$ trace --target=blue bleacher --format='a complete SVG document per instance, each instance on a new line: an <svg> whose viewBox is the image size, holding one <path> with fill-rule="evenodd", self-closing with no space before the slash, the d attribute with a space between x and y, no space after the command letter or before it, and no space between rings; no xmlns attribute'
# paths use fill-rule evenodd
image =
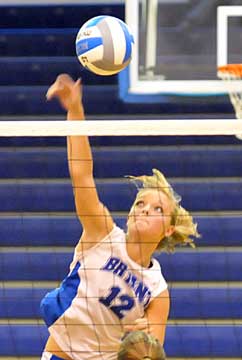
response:
<svg viewBox="0 0 242 360"><path fill-rule="evenodd" d="M37 3L27 6L17 6L9 5L1 6L1 20L0 27L4 30L14 28L24 29L41 28L65 28L74 27L79 28L84 22L93 17L99 15L104 15L116 16L124 19L125 8L122 2L111 1L105 4L92 2L91 4L88 4L81 2L77 5L65 2L64 1L59 4L45 4Z"/></svg>
<svg viewBox="0 0 242 360"><path fill-rule="evenodd" d="M75 39L78 29L41 29L33 29L23 29L25 30L16 29L0 30L0 46L1 56L4 57L32 56L36 57L67 56L75 56ZM19 43L21 38L21 46Z"/></svg>
<svg viewBox="0 0 242 360"><path fill-rule="evenodd" d="M182 319L214 319L212 318L227 320L233 319L235 320L242 319L242 310L241 303L242 289L239 287L230 288L225 286L219 287L215 290L209 287L196 287L190 288L183 285L181 288L171 287L170 294L172 304L169 317L171 320ZM0 317L5 318L7 314L7 318L30 319L41 319L40 306L39 306L41 299L52 289L48 288L35 287L27 288L10 288L0 289L0 301L1 299Z"/></svg>
<svg viewBox="0 0 242 360"><path fill-rule="evenodd" d="M0 233L1 245L7 247L10 243L12 247L27 246L37 246L40 244L43 246L75 246L79 238L82 231L82 227L76 215L71 213L59 214L52 215L50 214L39 215L33 214L23 216L18 214L12 215L2 215L0 218ZM199 215L194 215L194 219L199 225L199 230L203 236L195 241L198 247L212 246L241 246L242 218L241 214L225 215L227 214L210 214L202 213ZM123 212L118 215L114 214L115 223L122 228L126 229L127 212Z"/></svg>
<svg viewBox="0 0 242 360"><path fill-rule="evenodd" d="M169 137L159 136L116 136L111 138L107 136L100 137L91 137L90 140L92 147L99 146L99 147L104 146L110 147L111 146L120 146L125 147L129 145L140 146L153 146L157 145L162 148L168 146L179 146L183 145L187 146L192 145L200 145L207 146L212 145L216 149L215 145L241 145L241 141L233 136L173 136ZM11 147L15 148L20 146L30 148L35 147L48 148L66 146L66 138L62 137L0 137L0 148L7 147L5 148ZM44 120L44 117L40 116L29 116L21 117L16 116L4 117L2 118L8 120ZM186 114L178 114L175 116L182 120L192 118L202 119L202 114L190 116ZM129 116L130 119L142 119L147 118L147 114L139 114L135 115ZM52 120L66 120L62 110L61 115L51 117ZM126 120L127 116L125 118L122 116L114 115L116 120ZM158 119L169 118L169 116L165 116L161 114ZM104 116L99 119L106 119L113 120L108 116ZM153 119L157 119L157 116L153 118L151 114L149 116ZM220 114L221 119L225 114ZM214 118L210 115L212 120ZM218 119L219 115L215 118Z"/></svg>
<svg viewBox="0 0 242 360"><path fill-rule="evenodd" d="M156 257L160 262L164 276L171 282L208 281L219 282L242 281L242 274L241 270L242 258L242 250L221 251L217 250L209 251L210 250L193 251L185 249L171 255L163 254L157 254ZM48 256L48 264L46 260L46 252L28 250L27 252L22 252L3 250L0 254L0 260L2 271L0 278L1 281L59 281L64 278L68 271L68 265L71 261L73 255L72 251L59 251L52 249Z"/></svg>
<svg viewBox="0 0 242 360"><path fill-rule="evenodd" d="M179 177L182 171L183 177L216 177L223 174L223 177L236 177L242 175L242 169L240 163L242 148L242 144L238 144L240 145L215 147L209 146L187 146L181 147L177 146L169 147L153 146L151 153L148 146L142 146L136 147L132 146L120 147L116 146L100 147L93 147L93 155L95 166L95 175L99 178L108 177L117 178L125 175L134 173L133 164L135 158L135 174L150 173L150 164L155 168L162 169L163 172L171 177ZM36 148L26 149L21 148L12 148L2 149L0 161L0 176L2 179L10 177L13 178L43 178L47 177L60 178L65 178L69 176L67 163L66 148ZM31 161L31 168L28 166Z"/></svg>
<svg viewBox="0 0 242 360"><path fill-rule="evenodd" d="M117 83L116 76L108 76L103 78L92 74L88 71L84 71L79 62L76 56L65 56L39 57L34 54L34 56L26 56L26 52L24 56L18 57L11 56L5 57L0 57L0 66L6 70L1 75L1 86L8 86L12 85L17 86L23 86L27 84L30 86L47 86L61 73L67 73L76 79L81 76L83 83L90 85L111 85Z"/></svg>
<svg viewBox="0 0 242 360"><path fill-rule="evenodd" d="M73 191L69 180L51 180L53 181L30 180L16 181L2 180L0 190L0 196L2 200L1 211L5 212L20 211L18 212L69 211L74 211ZM183 205L193 211L230 211L242 211L242 179L233 178L217 180L205 178L207 179L201 179L171 180L171 184L175 187L176 191L183 197ZM106 204L111 211L122 211L129 208L132 204L136 191L135 186L125 180L115 179L110 183L100 179L96 181L98 192L99 190L101 200ZM115 194L115 199L112 195Z"/></svg>
<svg viewBox="0 0 242 360"><path fill-rule="evenodd" d="M118 99L117 76L100 78L87 71L83 71L83 67L79 64L75 52L75 38L81 25L91 17L103 14L124 18L124 4L100 5L94 3L90 6L80 5L25 6L1 6L0 43L0 68L5 70L1 72L0 87L0 106L2 115L34 115L38 114L51 115L63 112L53 102L51 106L46 104L45 95L47 86L55 80L57 73L67 72L75 78L82 77L87 88L85 92L91 92L93 99L92 103L86 104L87 112L92 113L110 113L110 104L116 104L117 109L122 112L122 104ZM95 94L97 90L96 85L103 85L102 93L109 101L106 105L99 101L99 96ZM94 109L92 105L94 101L96 105Z"/></svg>
<svg viewBox="0 0 242 360"><path fill-rule="evenodd" d="M36 114L48 116L49 115L63 114L63 111L58 103L54 99L50 104L46 100L46 96L47 86L0 86L0 106L2 109L2 115L30 115ZM122 106L117 98L118 90L117 85L103 85L98 85L100 86L90 85L86 85L83 100L86 110L91 114L98 114L99 110L102 113L110 113L110 105L109 101L112 102L113 106L117 105L117 112ZM108 98L108 102L106 104L100 96L100 91L104 98ZM92 102L88 101L88 97L92 98ZM49 82L51 83L55 80L54 78ZM94 102L96 106L92 106Z"/></svg>
<svg viewBox="0 0 242 360"><path fill-rule="evenodd" d="M169 325L167 328L167 341L166 352L171 357L178 357L186 358L197 357L198 349L202 357L210 358L220 358L233 357L240 358L242 349L242 329L241 325L236 327L236 332L232 325L221 326L211 325L204 326L202 325L192 325L188 326L182 325ZM48 335L45 326L39 324L39 326L33 325L16 325L10 327L7 323L0 325L0 346L3 356L21 355L26 357L29 356L40 356L41 353L39 349L43 348ZM24 346L28 342L28 347Z"/></svg>
<svg viewBox="0 0 242 360"><path fill-rule="evenodd" d="M164 115L169 111L173 116L177 116L182 112L193 114L193 117L198 116L202 113L206 112L214 114L214 113L223 112L223 117L227 117L232 112L232 105L222 99L217 98L216 105L207 97L201 102L195 97L190 97L187 99L180 97L174 104L174 97L166 96L162 102L151 104L142 103L138 105L125 103L119 98L118 85L116 82L115 84L100 85L99 87L94 85L85 85L83 101L87 114L97 117L98 116L125 115L126 113L126 118L132 115L153 116L160 113ZM40 115L50 116L57 115L62 115L63 111L57 102L46 103L46 96L47 86L18 86L13 84L8 86L0 86L0 106L2 110L2 116L24 116L29 115L33 116ZM81 68L79 77L81 77L83 71ZM56 79L50 79L51 84Z"/></svg>
<svg viewBox="0 0 242 360"><path fill-rule="evenodd" d="M124 179L123 175L151 173L152 168L158 168L164 172L183 199L183 206L192 211L202 237L196 240L197 249L181 248L173 254L155 254L169 283L171 304L165 347L168 358L183 359L242 359L242 308L241 304L242 284L242 168L241 164L242 142L232 136L158 137L133 137L91 137L95 167L95 175L101 199L111 210L118 225L125 229L127 213L136 192L135 186ZM68 173L65 138L0 138L0 300L0 360L33 357L38 360L49 334L41 319L39 305L41 298L67 275L73 251L82 231L82 227L75 213L73 193ZM202 100L194 97L180 98L167 97L162 104L125 104L119 99L117 76L99 77L83 70L76 58L74 46L75 36L80 25L93 16L105 14L124 18L124 5L111 2L107 4L34 6L1 6L0 41L0 98L1 120L49 120L64 119L63 111L56 101L46 103L45 92L58 73L67 72L75 78L82 77L84 85L84 103L87 116L90 121L96 116L104 119L123 118L178 118L183 121L190 118L232 118L232 106L222 98L217 99L206 97ZM171 4L167 3L167 15L162 19L164 27L158 38L165 36L170 45L179 33L181 46L186 49L179 26L189 4L182 2L176 3L177 23L172 23L169 14ZM174 57L171 48L162 43L162 52L159 59L169 74ZM197 28L191 35L196 46L200 46L211 29ZM204 52L199 59L203 63L207 63ZM184 53L180 60L181 67L186 61Z"/></svg>

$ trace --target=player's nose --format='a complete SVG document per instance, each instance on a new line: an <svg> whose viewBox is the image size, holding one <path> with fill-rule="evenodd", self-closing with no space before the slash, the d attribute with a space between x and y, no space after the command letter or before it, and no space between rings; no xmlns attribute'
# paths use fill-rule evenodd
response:
<svg viewBox="0 0 242 360"><path fill-rule="evenodd" d="M142 211L142 213L147 215L149 212L150 208L150 204L145 204L147 205L143 206L141 213Z"/></svg>

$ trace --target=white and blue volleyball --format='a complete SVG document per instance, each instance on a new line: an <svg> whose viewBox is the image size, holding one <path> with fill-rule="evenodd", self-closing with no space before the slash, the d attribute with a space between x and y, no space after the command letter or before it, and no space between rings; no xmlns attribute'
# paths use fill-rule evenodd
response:
<svg viewBox="0 0 242 360"><path fill-rule="evenodd" d="M103 15L95 17L86 22L80 29L76 38L76 53L81 64L90 71L98 75L112 75L117 73L124 69L129 64L131 60L134 42L134 39L127 25L121 20L115 17Z"/></svg>

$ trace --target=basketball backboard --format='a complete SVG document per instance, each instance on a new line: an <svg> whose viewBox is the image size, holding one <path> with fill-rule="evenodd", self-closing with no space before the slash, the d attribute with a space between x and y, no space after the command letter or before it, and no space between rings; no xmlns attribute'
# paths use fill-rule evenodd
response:
<svg viewBox="0 0 242 360"><path fill-rule="evenodd" d="M228 94L223 82L217 78L217 66L229 63L242 63L242 48L241 44L242 32L242 11L241 0L191 0L126 0L126 21L134 34L136 45L133 58L129 67L120 74L120 94L123 99L130 102L136 101L149 102L161 101L164 95L179 96L214 96ZM238 82L237 86L241 89L242 83Z"/></svg>

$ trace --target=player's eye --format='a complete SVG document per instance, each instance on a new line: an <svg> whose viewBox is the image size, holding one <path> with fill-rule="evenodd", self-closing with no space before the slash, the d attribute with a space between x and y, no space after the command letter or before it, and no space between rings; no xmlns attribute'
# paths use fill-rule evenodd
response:
<svg viewBox="0 0 242 360"><path fill-rule="evenodd" d="M144 201L140 200L138 200L135 204L136 207L140 207L144 206Z"/></svg>
<svg viewBox="0 0 242 360"><path fill-rule="evenodd" d="M153 209L155 209L155 211L162 214L163 212L163 208L161 206L157 206Z"/></svg>

